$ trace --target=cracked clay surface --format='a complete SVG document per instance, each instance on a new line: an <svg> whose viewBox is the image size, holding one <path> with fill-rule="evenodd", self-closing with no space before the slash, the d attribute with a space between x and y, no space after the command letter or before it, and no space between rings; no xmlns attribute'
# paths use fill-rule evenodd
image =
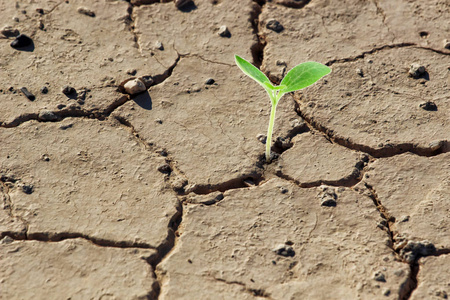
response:
<svg viewBox="0 0 450 300"><path fill-rule="evenodd" d="M450 294L450 150L450 4L444 0L374 0L370 1L284 0L263 1L201 0L188 1L124 0L0 0L0 103L0 299L393 299L446 299ZM251 61L276 83L296 64L312 60L331 66L332 73L308 89L285 95L278 105L272 149L277 157L269 164L264 161L264 141L271 105L263 89L242 73L234 63L234 53ZM146 89L136 96L124 93L124 83L137 78ZM19 33L27 35L33 42L17 49L9 45Z"/></svg>

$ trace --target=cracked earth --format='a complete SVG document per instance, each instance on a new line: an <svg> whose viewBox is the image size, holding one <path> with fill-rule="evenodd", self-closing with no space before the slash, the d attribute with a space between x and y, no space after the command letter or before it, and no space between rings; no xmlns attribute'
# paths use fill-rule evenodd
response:
<svg viewBox="0 0 450 300"><path fill-rule="evenodd" d="M450 293L450 22L450 4L445 0L375 0L371 1L281 0L264 1L196 0L178 8L173 1L141 0L47 0L0 0L2 15L0 41L0 255L0 299L436 299L447 299ZM269 165L263 160L265 145L256 137L266 131L271 105L264 91L234 65L234 53L251 61L277 84L289 69L302 62L312 60L331 66L332 74L305 90L285 95L278 106L272 151L278 155ZM123 92L123 82L138 77L146 82L146 92L131 96ZM26 48L12 49L12 29L29 36L34 43ZM411 64L420 64L426 70L415 77L409 73ZM36 98L30 101L20 89L25 86ZM219 36L220 26L227 26L228 36ZM62 87L71 86L76 90L65 95ZM274 30L274 19L283 26Z"/></svg>

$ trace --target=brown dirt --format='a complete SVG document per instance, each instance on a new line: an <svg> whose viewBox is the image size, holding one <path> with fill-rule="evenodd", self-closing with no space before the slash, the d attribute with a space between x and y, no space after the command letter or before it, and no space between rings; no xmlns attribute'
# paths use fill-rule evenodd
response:
<svg viewBox="0 0 450 300"><path fill-rule="evenodd" d="M9 26L32 38L33 44L17 50L9 46L15 37L0 33L0 243L0 299L414 299L446 299L449 294L450 250L450 45L450 4L445 0L374 0L370 1L284 0L263 1L197 0L178 9L173 1L121 0L0 0L1 27ZM266 93L234 65L234 53L251 61L277 83L294 65L311 59L332 67L332 73L312 87L284 96L278 107L273 150L278 156L270 165L263 161L265 145L256 137L265 133L271 107ZM122 93L121 83L136 77L146 81L147 91L133 96ZM415 77L408 73L413 62L425 67L425 73ZM267 24L274 19L284 28L275 32ZM231 35L221 37L217 31L225 24ZM20 91L23 86L36 97L31 101ZM67 95L61 90L68 85L77 91Z"/></svg>

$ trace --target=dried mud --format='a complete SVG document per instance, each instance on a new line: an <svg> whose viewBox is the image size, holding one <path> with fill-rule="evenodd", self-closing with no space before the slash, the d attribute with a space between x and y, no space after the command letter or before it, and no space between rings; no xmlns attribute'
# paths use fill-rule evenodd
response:
<svg viewBox="0 0 450 300"><path fill-rule="evenodd" d="M0 299L428 299L447 299L449 291L450 213L450 4L444 0L419 1L297 0L250 1L212 0L176 1L140 0L49 0L0 0L2 15L0 39L0 241ZM269 164L264 161L264 144L260 141L269 120L270 104L264 91L242 73L234 63L234 53L249 59L277 84L294 65L311 59L332 67L332 73L311 87L285 96L279 103L272 150L277 157ZM136 78L144 84L147 90L137 95L124 94L123 83ZM12 42L19 33L30 37L21 40L22 46Z"/></svg>

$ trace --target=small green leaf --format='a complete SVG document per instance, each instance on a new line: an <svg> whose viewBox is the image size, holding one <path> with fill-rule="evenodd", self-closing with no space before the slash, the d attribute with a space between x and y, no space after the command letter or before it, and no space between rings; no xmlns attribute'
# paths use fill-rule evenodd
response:
<svg viewBox="0 0 450 300"><path fill-rule="evenodd" d="M244 59L240 57L237 55L235 55L235 59L236 63L238 66L245 74L253 79L261 85L266 89L273 89L274 87L266 75L253 65Z"/></svg>
<svg viewBox="0 0 450 300"><path fill-rule="evenodd" d="M315 62L306 62L298 65L289 71L283 79L280 85L284 85L287 87L281 91L284 93L291 92L302 89L313 84L321 78L331 72L330 68L322 64Z"/></svg>

